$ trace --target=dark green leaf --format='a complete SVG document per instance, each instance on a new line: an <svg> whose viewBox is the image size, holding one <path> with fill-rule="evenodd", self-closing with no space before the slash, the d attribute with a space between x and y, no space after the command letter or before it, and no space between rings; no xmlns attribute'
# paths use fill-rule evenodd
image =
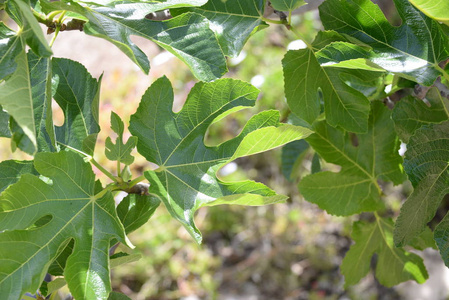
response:
<svg viewBox="0 0 449 300"><path fill-rule="evenodd" d="M354 223L353 228L352 237L355 243L346 254L341 266L341 271L345 278L345 286L353 285L360 281L369 272L372 256L376 253L378 257L376 268L376 277L383 286L391 287L404 281L410 280L414 280L419 283L423 283L428 277L422 258L415 254L408 252L401 248L396 248L393 243L393 221L390 219L377 218L375 223L368 223L360 221Z"/></svg>
<svg viewBox="0 0 449 300"><path fill-rule="evenodd" d="M22 50L22 45L20 41L20 37L16 35L16 33L10 29L2 22L0 22L0 80L3 79L14 72L17 65L15 61L17 55L19 55Z"/></svg>
<svg viewBox="0 0 449 300"><path fill-rule="evenodd" d="M285 85L285 92L290 109L301 118L311 124L320 115L321 111L320 107L321 97L324 98L324 108L327 122L334 127L340 127L348 131L364 133L367 129L367 124L370 107L367 97L362 93L350 86L344 76L359 78L362 80L372 80L382 75L382 72L370 70L356 70L344 68L339 68L331 66L320 66L314 53L309 49L301 49L303 50L288 51L283 60L283 64Z"/></svg>
<svg viewBox="0 0 449 300"><path fill-rule="evenodd" d="M434 236L434 238L438 247L441 256L445 264L445 265L449 267L449 237L448 233L449 229L449 214L446 214L446 215L443 219L438 225L435 229Z"/></svg>
<svg viewBox="0 0 449 300"><path fill-rule="evenodd" d="M140 154L159 166L158 170L145 172L145 176L151 183L149 192L160 197L173 217L179 220L197 241L201 242L201 235L194 223L193 217L196 210L203 206L223 204L262 205L285 200L285 196L277 195L270 189L262 184L250 181L238 182L223 182L216 177L216 172L225 164L237 158L265 151L308 136L312 132L305 128L279 123L279 112L275 111L262 112L250 119L238 136L215 147L205 147L204 136L210 124L230 110L254 105L258 93L257 89L246 83L236 80L224 79L209 83L197 83L191 91L180 113L172 112L173 94L171 84L165 76L156 81L146 92L136 113L131 117L130 128L131 133L139 138L137 148Z"/></svg>
<svg viewBox="0 0 449 300"><path fill-rule="evenodd" d="M0 194L8 187L18 181L22 174L37 174L34 170L32 161L21 161L7 160L0 163Z"/></svg>
<svg viewBox="0 0 449 300"><path fill-rule="evenodd" d="M73 252L68 259L64 272L64 276L75 299L107 299L111 289L109 276L108 257L109 243L114 237L123 243L127 242L123 227L117 216L113 196L108 192L101 196L95 196L96 185L95 178L90 165L84 161L82 157L72 152L60 152L58 153L36 153L34 165L39 173L52 181L51 185L45 183L37 177L29 174L22 175L19 181L3 192L0 198L0 227L3 231L0 235L0 293L6 300L19 299L26 291L33 292L38 289L47 271L49 265L59 253L60 248L66 246L66 242L71 239L75 240ZM37 221L47 216L51 216L49 223L40 227L32 226Z"/></svg>
<svg viewBox="0 0 449 300"><path fill-rule="evenodd" d="M319 153L315 153L312 159L311 166L311 173L313 174L317 173L321 171L321 167L320 158L318 154Z"/></svg>
<svg viewBox="0 0 449 300"><path fill-rule="evenodd" d="M423 100L411 97L404 98L395 105L392 115L396 131L403 142L407 143L416 130L424 125L443 122L449 119L449 100L441 96L437 88L431 88L426 96L428 106Z"/></svg>
<svg viewBox="0 0 449 300"><path fill-rule="evenodd" d="M449 57L448 39L437 22L423 15L406 0L394 0L397 10L403 21L402 25L398 27L392 26L385 17L379 7L370 1L366 0L327 0L320 7L320 16L325 29L333 30L356 38L373 48L363 56L390 72L397 74L426 85L431 85L437 77L444 74L438 63ZM355 58L360 54L359 50L345 54Z"/></svg>
<svg viewBox="0 0 449 300"><path fill-rule="evenodd" d="M106 7L93 9L72 4L68 5L61 3L42 3L47 8L69 10L80 14L87 18L88 22L84 25L83 30L87 34L103 38L113 43L140 67L147 74L149 70L149 62L147 56L131 41L130 36L134 35L143 37L153 41L163 48L172 53L188 65L195 76L200 80L209 81L219 78L227 71L225 58L213 32L209 27L209 21L200 15L191 13L176 17L166 21L152 21L145 18L147 14L167 8L180 6L179 1L169 1L165 2L135 3L118 4L113 7Z"/></svg>
<svg viewBox="0 0 449 300"><path fill-rule="evenodd" d="M305 139L325 161L342 166L341 171L337 173L328 171L320 172L307 176L300 181L299 188L306 200L316 204L331 214L338 215L349 215L365 211L372 211L382 208L383 204L380 200L381 191L377 181L379 179L392 181L396 185L406 180L401 167L402 158L398 155L399 141L392 127L392 122L390 118L390 112L381 101L374 101L372 105L372 112L369 119L368 133L353 135L345 133L330 126L324 121L317 122L314 127L315 133Z"/></svg>
<svg viewBox="0 0 449 300"><path fill-rule="evenodd" d="M131 152L135 147L137 143L137 137L130 137L126 143L126 144L123 143L124 123L116 113L111 112L111 128L118 136L115 145L109 136L105 142L105 148L106 146L105 154L108 159L114 161L118 161L127 165L133 164L134 158L131 154Z"/></svg>
<svg viewBox="0 0 449 300"><path fill-rule="evenodd" d="M308 143L304 140L293 141L293 142L289 143L282 148L282 154L281 158L282 162L281 168L282 172L286 179L290 181L297 176L292 172L296 171L299 163L302 159L306 151L309 147Z"/></svg>
<svg viewBox="0 0 449 300"><path fill-rule="evenodd" d="M97 135L100 130L98 123L99 113L99 97L101 78L97 81L96 79L92 78L84 66L77 62L67 59L57 58L53 58L52 63L53 76L57 77L59 81L54 98L64 113L65 121L63 125L56 128L56 137L58 143L77 149L91 155L94 151Z"/></svg>
<svg viewBox="0 0 449 300"><path fill-rule="evenodd" d="M205 5L198 8L181 9L171 11L175 16L188 11L194 12L202 15L210 21L210 28L214 31L218 38L221 47L225 55L234 57L239 54L250 35L258 30L265 23L261 20L264 13L264 7L265 1L261 0L229 0L225 1L219 0L210 0Z"/></svg>
<svg viewBox="0 0 449 300"><path fill-rule="evenodd" d="M0 104L0 137L5 137L10 138L11 136L11 132L9 128L9 125L10 117L7 112L5 112L1 106Z"/></svg>
<svg viewBox="0 0 449 300"><path fill-rule="evenodd" d="M443 198L449 191L449 154L447 150L449 149L449 123L447 120L445 123L426 125L415 131L414 135L410 137L404 162L404 168L413 186L414 190L403 205L397 220L394 234L395 244L398 246L406 245L412 239L420 234L426 228L427 224L434 216ZM445 221L439 227L441 230L448 223ZM449 261L449 257L443 257L444 261Z"/></svg>
<svg viewBox="0 0 449 300"><path fill-rule="evenodd" d="M409 245L415 249L418 250L422 251L428 248L438 249L437 248L434 238L434 234L430 228L426 227L424 231L418 236L411 240L408 244Z"/></svg>
<svg viewBox="0 0 449 300"><path fill-rule="evenodd" d="M145 224L151 217L160 203L159 199L153 196L149 195L144 195L130 194L124 198L117 207L117 213L124 227L127 234L135 230Z"/></svg>

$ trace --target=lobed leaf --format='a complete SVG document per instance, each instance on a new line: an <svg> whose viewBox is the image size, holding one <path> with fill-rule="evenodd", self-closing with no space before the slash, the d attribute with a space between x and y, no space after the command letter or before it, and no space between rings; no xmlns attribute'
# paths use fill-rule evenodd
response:
<svg viewBox="0 0 449 300"><path fill-rule="evenodd" d="M441 96L440 92L435 88L431 88L426 95L427 104L422 100L413 97L409 97L402 99L395 106L392 113L392 117L396 131L403 142L407 143L416 130L425 125L442 122L449 119L449 100Z"/></svg>
<svg viewBox="0 0 449 300"><path fill-rule="evenodd" d="M150 182L150 193L156 195L163 201L171 215L182 223L197 242L201 242L201 235L194 223L193 217L196 210L201 207L222 204L259 205L274 203L285 200L285 196L277 195L270 189L262 184L251 181L237 182L222 182L215 174L224 165L234 159L268 150L308 136L312 132L304 127L279 124L279 112L275 111L262 112L250 119L237 137L214 147L205 147L204 137L210 124L229 111L254 105L258 93L257 89L246 83L236 80L224 79L209 83L198 83L192 89L182 110L178 113L172 112L173 90L167 78L163 77L154 82L144 95L136 113L132 115L129 128L132 134L138 137L137 149L145 158L159 166L158 170L145 172L145 176Z"/></svg>
<svg viewBox="0 0 449 300"><path fill-rule="evenodd" d="M393 222L391 219L377 218L375 223L370 223L359 221L354 223L351 237L355 242L346 254L341 266L341 271L345 278L345 287L355 284L361 280L370 270L372 255L377 254L378 258L376 266L376 277L383 286L391 287L407 280L414 280L419 283L425 282L428 277L422 258L415 254L408 252L401 248L396 248L393 243Z"/></svg>
<svg viewBox="0 0 449 300"><path fill-rule="evenodd" d="M123 143L124 123L116 113L111 112L111 128L118 136L116 139L115 145L109 136L105 142L105 155L109 160L116 161L129 165L133 163L134 158L131 154L131 152L135 147L137 143L137 137L130 137L126 143L126 144Z"/></svg>
<svg viewBox="0 0 449 300"><path fill-rule="evenodd" d="M6 299L19 299L26 291L33 292L38 289L51 263L70 240L74 240L73 252L69 257L63 274L75 299L107 299L111 290L109 274L108 252L110 240L115 238L124 243L127 242L122 224L117 216L113 196L108 192L101 196L95 196L98 189L91 167L78 154L71 152L60 152L58 153L36 153L34 166L39 173L52 181L49 185L34 175L26 174L22 175L19 181L3 192L0 198L0 293Z"/></svg>
<svg viewBox="0 0 449 300"><path fill-rule="evenodd" d="M63 111L65 120L63 125L56 128L56 138L58 143L64 146L69 146L83 152L92 155L95 147L97 135L100 130L98 122L99 116L99 97L101 78L98 81L91 76L83 65L77 62L67 59L57 58L53 58L52 63L52 67L53 75L58 83L54 98Z"/></svg>
<svg viewBox="0 0 449 300"><path fill-rule="evenodd" d="M360 49L355 49L345 54L354 58L366 58L386 70L425 85L432 85L436 78L441 75L448 75L437 65L449 57L449 40L437 22L422 14L406 0L393 0L403 23L400 27L395 27L389 23L378 6L368 0L327 0L319 8L321 20L325 29L334 30L339 33L348 35L357 39L366 45L372 48L361 55Z"/></svg>
<svg viewBox="0 0 449 300"><path fill-rule="evenodd" d="M140 36L151 40L176 56L188 65L194 75L200 80L209 81L219 78L227 71L226 62L221 49L213 32L209 27L209 21L200 15L191 13L176 17L166 21L152 21L145 18L146 15L159 10L180 6L180 1L137 3L123 3L117 4L112 7L101 7L95 8L83 7L74 3L70 5L62 3L50 3L44 1L42 5L47 11L59 9L72 11L85 17L88 21L83 27L83 31L87 34L103 38L113 43L122 51L147 74L149 70L149 62L147 57L130 39L131 35Z"/></svg>
<svg viewBox="0 0 449 300"><path fill-rule="evenodd" d="M430 124L422 127L415 131L414 135L410 137L404 162L404 168L413 186L414 190L402 206L396 224L394 235L395 245L400 246L408 244L413 238L417 236L425 229L427 224L434 216L443 198L449 191L449 175L448 171L449 165L449 156L448 152L449 146L449 121L438 124ZM444 247L441 238L445 236L444 231L447 225L446 216L435 231L435 237L438 237L437 244L441 251ZM448 253L442 251L443 260L448 264L449 260Z"/></svg>
<svg viewBox="0 0 449 300"><path fill-rule="evenodd" d="M251 34L262 28L265 24L262 20L264 12L264 7L265 1L261 0L229 0L225 1L219 0L210 0L204 5L200 7L187 8L171 10L172 14L176 16L189 11L199 14L207 18L210 23L210 27L215 33L222 49L225 55L233 57L237 56L240 52Z"/></svg>
<svg viewBox="0 0 449 300"><path fill-rule="evenodd" d="M346 130L354 132L363 133L367 131L367 122L370 109L369 101L364 94L348 84L346 77L359 78L362 80L371 80L383 75L377 70L354 70L346 68L339 68L331 66L321 66L313 51L307 48L307 49L288 51L282 62L283 64L285 87L285 92L288 104L292 111L310 124L321 114L321 98L324 98L324 110L327 122L334 127L340 127Z"/></svg>
<svg viewBox="0 0 449 300"><path fill-rule="evenodd" d="M380 197L381 191L377 181L379 179L392 181L396 185L406 180L401 167L402 158L398 155L399 141L395 133L391 128L393 126L388 108L380 101L373 101L369 121L368 132L364 134L357 134L354 139L350 133L341 131L330 126L324 121L315 122L313 129L315 133L305 139L325 161L341 166L341 171L337 173L329 171L320 172L304 177L299 184L299 189L307 201L315 203L321 208L334 215L349 215L366 211L374 211L383 207Z"/></svg>

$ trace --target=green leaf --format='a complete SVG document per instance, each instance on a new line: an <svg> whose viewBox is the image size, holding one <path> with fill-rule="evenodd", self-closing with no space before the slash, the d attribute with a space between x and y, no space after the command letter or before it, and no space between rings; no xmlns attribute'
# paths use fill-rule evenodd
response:
<svg viewBox="0 0 449 300"><path fill-rule="evenodd" d="M341 266L341 271L345 278L345 287L355 284L361 280L369 271L372 257L375 253L379 256L376 266L376 277L381 284L387 287L391 287L402 282L409 280L414 280L419 283L425 282L428 277L422 258L415 254L408 252L401 248L396 248L393 243L393 222L391 219L377 218L375 223L370 223L359 221L354 223L353 228L352 237L355 243L346 254Z"/></svg>
<svg viewBox="0 0 449 300"><path fill-rule="evenodd" d="M428 248L432 248L436 250L437 248L434 238L434 234L430 228L426 227L424 231L418 236L411 240L408 244L414 248L414 249L422 251Z"/></svg>
<svg viewBox="0 0 449 300"><path fill-rule="evenodd" d="M4 82L0 86L0 104L15 121L30 141L29 152L34 153L37 149L36 124L35 122L34 103L32 95L32 89L28 57L24 50L25 46L24 42L21 38L21 46L23 51L16 57L17 68L11 76Z"/></svg>
<svg viewBox="0 0 449 300"><path fill-rule="evenodd" d="M422 100L417 98L411 97L404 98L396 104L393 110L392 117L396 131L403 142L407 143L416 130L425 125L442 122L449 119L449 100L441 96L437 88L432 88L427 93L426 98L428 105Z"/></svg>
<svg viewBox="0 0 449 300"><path fill-rule="evenodd" d="M402 25L397 27L390 24L378 6L368 0L350 0L346 1L336 0L327 0L319 8L321 20L325 29L334 30L342 34L346 34L359 40L372 48L364 57L388 71L426 85L431 85L439 75L446 75L437 64L449 57L448 39L437 22L423 15L406 0L394 0L397 10L403 21ZM357 51L347 54L355 58L361 53Z"/></svg>
<svg viewBox="0 0 449 300"><path fill-rule="evenodd" d="M12 0L7 2L9 14L18 24L20 26L20 30L18 34L23 38L33 51L38 55L44 57L48 57L52 55L52 51L47 42L40 26L33 14L30 6L29 1L19 0Z"/></svg>
<svg viewBox="0 0 449 300"><path fill-rule="evenodd" d="M59 80L54 98L63 111L65 119L64 123L61 127L56 127L56 138L58 143L74 148L92 155L95 147L97 135L100 130L98 122L99 116L99 97L101 78L98 81L91 76L83 65L77 62L67 59L57 58L53 58L52 63L53 76Z"/></svg>
<svg viewBox="0 0 449 300"><path fill-rule="evenodd" d="M8 187L18 181L22 174L36 174L34 170L32 161L21 161L8 160L0 162L0 194Z"/></svg>
<svg viewBox="0 0 449 300"><path fill-rule="evenodd" d="M11 136L11 132L9 128L10 117L7 112L5 112L1 106L0 104L0 137L5 137L10 138Z"/></svg>
<svg viewBox="0 0 449 300"><path fill-rule="evenodd" d="M123 199L117 207L117 212L118 216L124 227L127 234L135 230L145 224L151 217L154 213L157 208L160 204L160 200L153 196L149 195L145 195L129 194Z"/></svg>
<svg viewBox="0 0 449 300"><path fill-rule="evenodd" d="M283 174L287 180L291 181L298 175L292 172L297 171L297 167L306 153L309 148L309 146L305 140L297 140L299 141L294 141L285 145L282 149L281 159L282 163L281 168Z"/></svg>
<svg viewBox="0 0 449 300"><path fill-rule="evenodd" d="M148 14L160 10L180 6L179 1L169 1L165 2L137 3L118 4L113 7L106 7L93 9L73 4L69 5L61 3L42 3L47 8L68 10L81 14L88 19L82 30L87 34L103 38L113 43L140 67L147 74L149 70L149 62L147 56L130 39L131 35L140 36L151 40L180 59L189 66L192 72L199 80L210 81L221 77L227 70L226 61L214 33L209 27L209 21L200 15L191 13L176 17L166 21L152 21L144 17Z"/></svg>
<svg viewBox="0 0 449 300"><path fill-rule="evenodd" d="M122 252L114 254L110 257L111 261L110 262L110 266L111 268L115 268L121 265L138 261L139 260L142 258L142 255L137 253L131 254L129 254Z"/></svg>
<svg viewBox="0 0 449 300"><path fill-rule="evenodd" d="M51 100L52 102L51 71L51 59L36 56L33 52L29 51L27 55L29 72L29 79L31 87L31 96L33 103L33 107L37 145L37 151L43 151L52 152L56 151L54 126L52 119ZM12 139L13 145L30 154L33 154L35 150L31 141L18 124L12 118L10 127L13 133Z"/></svg>
<svg viewBox="0 0 449 300"><path fill-rule="evenodd" d="M272 7L276 10L281 11L292 11L306 4L304 1L305 0L271 0L270 2Z"/></svg>
<svg viewBox="0 0 449 300"><path fill-rule="evenodd" d="M237 56L240 52L251 34L257 31L265 24L262 20L265 1L261 0L210 0L204 5L198 8L190 8L186 9L172 10L172 15L178 15L189 11L197 13L207 18L210 22L210 28L214 31L218 38L221 47L225 55L233 57Z"/></svg>
<svg viewBox="0 0 449 300"><path fill-rule="evenodd" d="M34 165L39 173L52 181L51 185L45 183L37 177L29 174L23 174L19 181L3 192L0 198L0 235L0 294L6 296L4 300L17 299L27 291L33 292L38 289L52 260L56 258L61 247L65 247L69 240L74 239L74 249L67 261L64 275L73 296L77 299L106 299L111 289L109 276L108 257L109 241L115 238L126 244L124 229L117 216L113 197L109 191L102 196L95 196L96 185L95 178L90 165L84 161L82 157L72 152L62 152L58 153L36 153ZM45 225L31 226L47 216L51 216Z"/></svg>
<svg viewBox="0 0 449 300"><path fill-rule="evenodd" d="M410 137L404 161L404 168L413 186L414 190L402 206L396 224L394 235L395 245L400 246L406 245L411 240L425 230L427 224L434 216L443 198L449 191L449 155L447 151L449 147L449 121L439 124L432 124L424 126L415 131L414 135ZM447 222L442 222L441 228L447 224ZM448 261L449 257L443 257L444 260Z"/></svg>
<svg viewBox="0 0 449 300"><path fill-rule="evenodd" d="M109 296L108 300L132 300L129 297L121 293L115 292L111 292Z"/></svg>
<svg viewBox="0 0 449 300"><path fill-rule="evenodd" d="M163 10L169 8L181 7L200 6L206 3L208 0L166 0L154 2L149 1L133 0L128 0L124 1L118 0L83 0L81 1L76 1L81 3L92 4L98 6L112 6L123 3L141 3L150 4L154 6L154 11L158 11Z"/></svg>
<svg viewBox="0 0 449 300"><path fill-rule="evenodd" d="M22 45L20 41L20 37L16 35L16 33L9 28L2 22L0 22L0 80L6 77L11 74L15 71L17 65L15 60L22 50Z"/></svg>
<svg viewBox="0 0 449 300"><path fill-rule="evenodd" d="M447 213L446 215L443 219L437 226L434 233L434 238L438 247L441 256L446 266L449 266L449 238L448 234L449 226L449 216Z"/></svg>
<svg viewBox="0 0 449 300"><path fill-rule="evenodd" d="M449 26L449 2L445 0L434 0L430 1L424 0L410 0L410 2L422 12L428 16L438 21L438 22L442 22Z"/></svg>
<svg viewBox="0 0 449 300"><path fill-rule="evenodd" d="M148 160L160 166L157 170L144 172L150 183L150 193L159 196L173 217L182 223L197 242L201 242L201 235L194 223L193 214L199 207L222 204L260 205L284 201L286 196L281 196L262 184L250 181L238 182L223 182L216 177L216 173L222 166L236 158L262 152L308 136L312 132L306 128L289 125L279 124L279 112L275 111L262 112L250 119L237 137L214 147L205 147L204 137L210 124L231 109L253 106L259 91L247 83L230 79L224 79L209 83L198 83L192 89L181 111L177 113L172 112L173 98L173 90L167 78L163 77L154 82L144 95L137 111L131 118L129 130L138 138L137 150Z"/></svg>
<svg viewBox="0 0 449 300"><path fill-rule="evenodd" d="M64 278L56 278L47 284L48 290L48 294L50 294L58 290L63 287L67 284Z"/></svg>
<svg viewBox="0 0 449 300"><path fill-rule="evenodd" d="M137 143L137 137L130 137L125 145L123 142L124 124L120 117L115 113L111 111L111 128L118 136L115 145L109 136L105 142L105 154L108 159L114 161L118 161L127 165L133 164L134 158L131 154L131 152L135 147Z"/></svg>
<svg viewBox="0 0 449 300"><path fill-rule="evenodd" d="M292 111L310 124L321 114L321 98L324 98L324 109L327 121L331 126L340 127L349 131L362 133L367 131L367 122L370 108L369 101L365 95L359 91L348 85L345 75L358 78L362 80L372 80L382 75L382 72L363 70L353 70L345 68L338 68L330 66L320 66L314 53L309 49L288 51L283 60L283 65L285 85L285 92L288 104Z"/></svg>
<svg viewBox="0 0 449 300"><path fill-rule="evenodd" d="M334 215L349 215L366 211L374 211L383 207L380 197L381 191L377 181L379 179L391 181L396 185L406 180L401 167L402 159L398 153L400 143L394 131L388 108L381 101L374 101L372 105L372 112L369 119L368 133L358 134L354 137L349 133L338 130L330 126L324 121L317 122L313 128L315 133L305 139L325 161L341 166L341 171L337 173L329 171L320 172L304 177L299 184L299 188L306 200L316 204L321 208Z"/></svg>

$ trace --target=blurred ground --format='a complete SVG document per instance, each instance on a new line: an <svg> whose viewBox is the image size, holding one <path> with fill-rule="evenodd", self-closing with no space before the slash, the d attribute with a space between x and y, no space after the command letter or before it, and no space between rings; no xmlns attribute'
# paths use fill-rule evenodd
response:
<svg viewBox="0 0 449 300"><path fill-rule="evenodd" d="M224 300L281 299L446 299L448 295L448 272L434 252L426 251L426 260L430 270L435 270L427 286L405 283L394 289L385 288L379 284L371 273L357 285L346 290L343 289L344 279L338 270L342 259L352 243L349 239L353 218L332 217L300 197L294 182L288 182L280 171L280 151L276 150L240 160L228 167L229 173L225 178L231 180L250 178L265 183L279 193L291 196L288 203L264 207L245 208L224 206L201 209L197 216L197 224L204 235L204 245L197 246L179 223L173 220L162 205L147 224L129 236L142 258L138 261L112 270L113 289L124 293L134 300L155 299L220 299ZM115 163L108 162L104 156L104 141L111 133L109 126L110 111L114 110L127 122L138 106L141 95L156 78L166 74L175 88L175 110L179 110L195 80L185 65L150 42L139 39L133 39L147 54L151 62L151 74L145 75L121 52L108 42L77 32L62 32L53 46L55 56L71 58L80 62L97 78L103 73L100 121L102 130L95 154L98 161L115 173ZM244 110L227 117L210 128L207 143L215 144L235 136L254 112L266 109L279 109L284 122L289 112L283 96L281 60L288 46L301 45L300 41L290 44L294 38L284 28L275 26L254 35L240 56L229 60L230 71L227 76L251 82L262 90L256 108ZM294 17L294 21L310 42L320 26L316 10ZM410 191L385 186L391 208L397 208ZM6 139L0 139L1 157L21 159L28 156L20 153L11 154ZM151 166L137 154L132 174L138 176ZM305 158L302 169L304 173L310 172L310 155ZM98 174L105 184L108 180Z"/></svg>

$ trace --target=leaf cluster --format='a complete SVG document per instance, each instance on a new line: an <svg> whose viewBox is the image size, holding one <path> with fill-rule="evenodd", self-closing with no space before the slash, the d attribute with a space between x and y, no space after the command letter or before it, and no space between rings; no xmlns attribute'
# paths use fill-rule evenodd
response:
<svg viewBox="0 0 449 300"><path fill-rule="evenodd" d="M390 24L379 8L369 0L327 0L318 8L323 27L312 42L304 40L292 22L292 11L306 3L301 0L274 0L269 3L282 18L275 20L264 17L267 5L263 0L169 0L163 1L111 0L59 1L6 0L0 5L19 29L13 30L0 21L0 137L9 138L13 149L19 149L33 156L31 161L5 161L0 163L0 295L4 299L20 299L26 291L46 296L66 283L75 299L124 299L124 295L111 292L110 267L135 260L135 254L113 254L117 242L133 247L126 235L148 222L161 202L199 244L203 238L194 221L195 212L202 207L222 204L263 205L284 202L288 197L277 193L263 184L252 181L226 182L217 175L220 169L233 160L284 146L282 168L289 181L296 182L304 198L333 215L346 216L367 212L372 213L374 222L356 221L353 226L354 243L340 267L348 286L356 283L368 273L372 256L377 253L376 277L383 285L392 286L406 280L425 281L428 276L421 258L408 251L410 247L420 250L437 245L445 262L449 267L448 216L432 231L428 226L448 190L448 73L445 65L449 59L448 10L442 6L429 6L426 1L393 0L402 23L399 27ZM145 73L150 71L149 58L129 37L135 35L152 41L184 62L199 81L191 90L181 111L173 112L173 89L167 77L160 77L147 89L129 123L130 137L125 141L126 127L119 114L111 113L111 127L117 139L107 138L104 155L117 164L116 172L108 171L94 159L99 131L99 111L101 80L92 77L81 63L52 56L51 44L61 32L75 29L110 42L121 50ZM280 113L275 110L262 111L251 117L238 135L216 146L207 146L204 142L209 126L232 113L255 105L260 90L243 81L221 77L227 72L226 57L238 56L250 36L271 24L283 25L290 34L305 41L306 48L288 51L282 61L286 99L291 111L288 123L280 123ZM390 217L391 211L382 189L386 183L400 184L408 178L415 189L402 207L395 224ZM131 174L129 170L137 154L158 167L145 167L142 174ZM55 103L63 110L64 124L54 126L52 107ZM313 153L310 175L305 176L299 172L303 158ZM169 9L172 17L159 21L151 19L150 14ZM111 181L105 184L96 179L92 166L107 175ZM120 191L129 194L116 206L113 196ZM49 45L39 24L44 24L53 38ZM401 143L408 144L405 159L398 154ZM62 278L43 284L46 273Z"/></svg>

